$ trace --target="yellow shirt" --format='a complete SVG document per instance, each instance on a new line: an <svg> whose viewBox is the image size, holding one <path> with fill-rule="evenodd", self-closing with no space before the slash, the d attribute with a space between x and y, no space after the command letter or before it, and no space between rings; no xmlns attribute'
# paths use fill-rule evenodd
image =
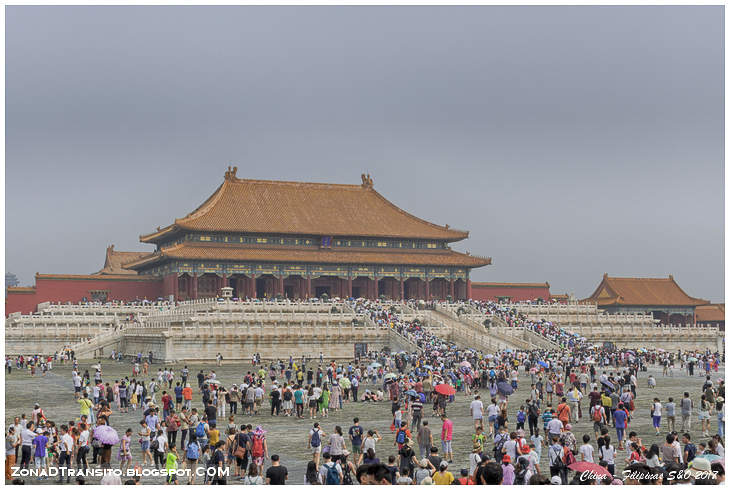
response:
<svg viewBox="0 0 730 490"><path fill-rule="evenodd" d="M87 417L90 413L90 409L93 405L93 402L87 398L83 398L78 400L78 402L80 405L80 414L83 415L87 415Z"/></svg>
<svg viewBox="0 0 730 490"><path fill-rule="evenodd" d="M448 471L442 473L441 471L434 473L433 478L434 484L439 485L451 485L454 480L454 477L452 473Z"/></svg>
<svg viewBox="0 0 730 490"><path fill-rule="evenodd" d="M215 444L219 441L220 431L217 429L210 429L209 432L209 439L210 437L209 443L211 446Z"/></svg>

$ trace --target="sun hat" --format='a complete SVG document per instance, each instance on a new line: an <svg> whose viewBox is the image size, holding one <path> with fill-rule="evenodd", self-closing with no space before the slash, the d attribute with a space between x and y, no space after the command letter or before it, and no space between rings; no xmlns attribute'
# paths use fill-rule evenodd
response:
<svg viewBox="0 0 730 490"><path fill-rule="evenodd" d="M505 463L510 463L511 461L511 457L507 454L505 454L502 459L502 462Z"/></svg>
<svg viewBox="0 0 730 490"><path fill-rule="evenodd" d="M550 481L551 485L561 485L562 483L561 477L557 475L556 475L552 477Z"/></svg>

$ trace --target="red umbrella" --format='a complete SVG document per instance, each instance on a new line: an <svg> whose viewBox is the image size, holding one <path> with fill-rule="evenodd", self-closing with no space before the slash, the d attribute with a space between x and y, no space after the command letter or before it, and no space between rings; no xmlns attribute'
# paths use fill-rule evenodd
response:
<svg viewBox="0 0 730 490"><path fill-rule="evenodd" d="M596 480L597 479L608 479L612 480L613 476L607 469L597 464L583 461L579 461L568 466L568 468L579 473L588 471L597 476Z"/></svg>
<svg viewBox="0 0 730 490"><path fill-rule="evenodd" d="M438 384L440 385L436 385L435 390L437 393L448 396L453 395L456 393L456 389L451 386L447 384Z"/></svg>

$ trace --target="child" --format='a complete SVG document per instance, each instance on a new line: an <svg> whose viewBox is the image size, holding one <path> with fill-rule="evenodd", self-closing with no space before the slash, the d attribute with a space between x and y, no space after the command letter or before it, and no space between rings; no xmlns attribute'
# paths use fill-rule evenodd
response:
<svg viewBox="0 0 730 490"><path fill-rule="evenodd" d="M524 409L524 405L522 405L519 410L517 414L516 420L517 420L516 428L519 430L519 429L523 429L524 431L524 425L526 418L526 414Z"/></svg>
<svg viewBox="0 0 730 490"><path fill-rule="evenodd" d="M209 467L211 459L210 450L210 446L206 444L202 449L202 453L198 461L202 467L207 469ZM209 472L206 470L204 478L204 484L208 484L210 480Z"/></svg>
<svg viewBox="0 0 730 490"><path fill-rule="evenodd" d="M538 462L541 458L544 441L543 436L538 433L530 437L531 443L538 457Z"/></svg>
<svg viewBox="0 0 730 490"><path fill-rule="evenodd" d="M394 421L393 423L396 430L401 427L402 423L402 409L401 411L399 404L398 406L394 412Z"/></svg>
<svg viewBox="0 0 730 490"><path fill-rule="evenodd" d="M581 457L581 461L589 462L590 463L594 463L593 454L593 446L589 443L590 439L590 435L584 434L582 439L584 444L580 446L579 451Z"/></svg>

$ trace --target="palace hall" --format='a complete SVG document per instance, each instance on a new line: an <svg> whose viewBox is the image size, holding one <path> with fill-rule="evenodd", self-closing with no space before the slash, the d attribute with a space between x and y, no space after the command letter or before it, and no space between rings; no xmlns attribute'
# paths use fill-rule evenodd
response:
<svg viewBox="0 0 730 490"><path fill-rule="evenodd" d="M468 232L432 223L410 214L392 203L376 191L369 175L361 175L361 183L355 185L243 179L238 177L236 167L229 167L221 184L205 202L185 216L140 237L141 243L155 245L152 252L120 252L108 249L104 268L97 273L86 275L36 274L36 286L29 288L8 288L7 311L31 311L42 301L104 301L173 298L183 300L218 296L222 287L233 287L234 297L265 298L357 297L403 299L465 299L471 297L470 270L491 264L491 259L452 250L451 244L468 238Z"/></svg>

